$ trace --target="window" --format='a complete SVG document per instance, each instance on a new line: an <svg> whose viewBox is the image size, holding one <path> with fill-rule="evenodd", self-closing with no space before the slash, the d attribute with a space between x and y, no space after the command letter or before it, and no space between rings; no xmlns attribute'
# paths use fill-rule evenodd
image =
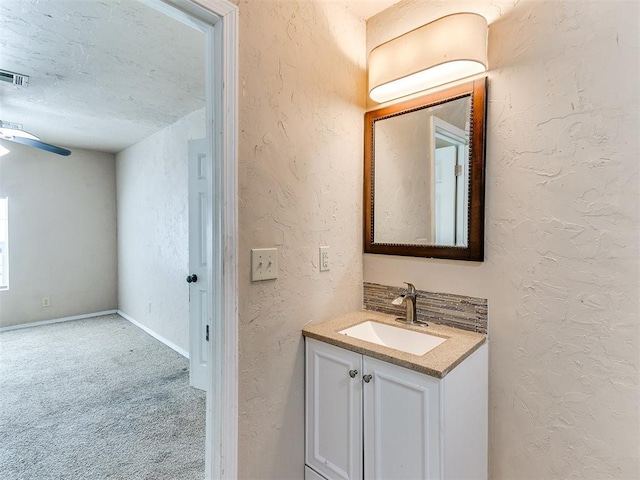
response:
<svg viewBox="0 0 640 480"><path fill-rule="evenodd" d="M0 197L0 290L8 289L8 211L8 198L4 197Z"/></svg>

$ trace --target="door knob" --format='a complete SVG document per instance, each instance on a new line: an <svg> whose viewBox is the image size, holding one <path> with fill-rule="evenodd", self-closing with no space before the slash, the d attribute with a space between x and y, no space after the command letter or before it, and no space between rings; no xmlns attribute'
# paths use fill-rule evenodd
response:
<svg viewBox="0 0 640 480"><path fill-rule="evenodd" d="M358 373L358 371L356 370L349 370L349 374L351 378L355 378L355 377Z"/></svg>
<svg viewBox="0 0 640 480"><path fill-rule="evenodd" d="M372 377L372 375L371 375L367 374L369 375L365 375L364 374L363 379L365 383L369 383L371 381Z"/></svg>
<svg viewBox="0 0 640 480"><path fill-rule="evenodd" d="M193 275L189 275L186 279L187 283L196 283L198 278L196 274L191 274Z"/></svg>

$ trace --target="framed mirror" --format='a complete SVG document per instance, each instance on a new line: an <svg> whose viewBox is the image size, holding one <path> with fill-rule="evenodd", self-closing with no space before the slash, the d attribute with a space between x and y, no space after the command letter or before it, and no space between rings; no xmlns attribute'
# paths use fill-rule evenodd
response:
<svg viewBox="0 0 640 480"><path fill-rule="evenodd" d="M365 113L364 230L364 252L371 253L476 261L484 261L485 130L486 106L486 77L428 95Z"/></svg>

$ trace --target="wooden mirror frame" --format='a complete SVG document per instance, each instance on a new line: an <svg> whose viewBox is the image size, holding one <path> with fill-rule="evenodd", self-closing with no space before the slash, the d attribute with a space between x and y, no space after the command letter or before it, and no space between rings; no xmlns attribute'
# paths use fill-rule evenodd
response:
<svg viewBox="0 0 640 480"><path fill-rule="evenodd" d="M487 81L485 77L424 96L365 113L364 176L364 253L370 253L474 261L484 261L485 183L485 134ZM468 96L471 98L469 165L468 220L468 243L466 247L450 246L374 243L375 185L375 121L412 112Z"/></svg>

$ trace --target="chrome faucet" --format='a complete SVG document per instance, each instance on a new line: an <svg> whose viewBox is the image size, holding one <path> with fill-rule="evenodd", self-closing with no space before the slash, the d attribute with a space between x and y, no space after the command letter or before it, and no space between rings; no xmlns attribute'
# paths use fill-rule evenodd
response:
<svg viewBox="0 0 640 480"><path fill-rule="evenodd" d="M406 304L406 318L397 317L395 321L405 324L419 326L427 326L426 322L417 319L416 310L417 293L414 285L407 282L403 282L407 284L407 292L399 296L392 301L392 305L399 305Z"/></svg>

